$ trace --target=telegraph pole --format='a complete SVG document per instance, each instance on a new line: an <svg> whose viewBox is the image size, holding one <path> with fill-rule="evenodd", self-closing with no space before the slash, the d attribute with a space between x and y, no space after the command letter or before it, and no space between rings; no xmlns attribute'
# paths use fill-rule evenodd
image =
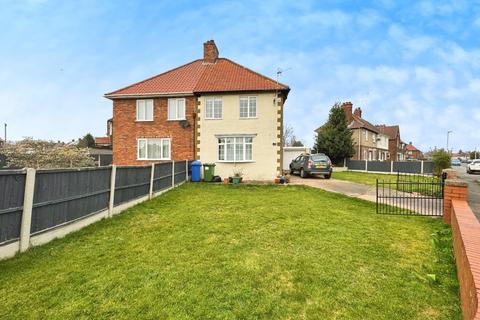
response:
<svg viewBox="0 0 480 320"><path fill-rule="evenodd" d="M7 141L7 123L4 123L4 142L6 145Z"/></svg>
<svg viewBox="0 0 480 320"><path fill-rule="evenodd" d="M449 150L449 138L450 134L454 131L449 130L447 133L447 144L446 146L447 152L451 152Z"/></svg>

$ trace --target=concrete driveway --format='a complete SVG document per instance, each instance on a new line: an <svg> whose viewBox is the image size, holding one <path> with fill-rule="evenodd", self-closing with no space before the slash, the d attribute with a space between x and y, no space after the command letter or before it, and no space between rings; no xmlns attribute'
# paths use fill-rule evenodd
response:
<svg viewBox="0 0 480 320"><path fill-rule="evenodd" d="M345 195L373 202L376 202L376 186L371 186L347 181L331 179L325 179L322 177L317 177L313 176L303 179L295 175L291 177L290 184L297 185L305 185L322 189L326 191L344 194ZM413 194L387 189L380 191L379 196L388 198L380 201L380 207L387 205L397 207L413 211L420 215L427 215L432 216L439 215L443 210L443 201L439 199L425 198Z"/></svg>
<svg viewBox="0 0 480 320"><path fill-rule="evenodd" d="M480 174L466 174L466 165L462 163L462 166L453 167L458 173L459 178L467 182L468 184L468 201L469 205L474 213L475 213L476 217L480 220L480 184L477 182L480 181Z"/></svg>
<svg viewBox="0 0 480 320"><path fill-rule="evenodd" d="M369 201L376 202L376 187L356 183L347 181L331 179L325 179L322 177L318 177L312 176L308 178L303 179L298 176L294 175L291 177L290 184L305 185L322 189L327 191L345 194L345 195L358 198Z"/></svg>

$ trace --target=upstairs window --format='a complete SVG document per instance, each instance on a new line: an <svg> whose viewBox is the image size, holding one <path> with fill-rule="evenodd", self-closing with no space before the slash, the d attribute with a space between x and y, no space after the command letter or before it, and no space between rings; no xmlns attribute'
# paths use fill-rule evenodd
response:
<svg viewBox="0 0 480 320"><path fill-rule="evenodd" d="M137 156L139 160L170 160L170 138L143 138L137 140Z"/></svg>
<svg viewBox="0 0 480 320"><path fill-rule="evenodd" d="M223 108L223 102L222 98L215 97L205 98L205 119L220 119L222 118Z"/></svg>
<svg viewBox="0 0 480 320"><path fill-rule="evenodd" d="M256 115L256 110L257 100L255 96L250 96L252 97L240 97L240 118L256 118L257 114Z"/></svg>
<svg viewBox="0 0 480 320"><path fill-rule="evenodd" d="M185 120L185 98L178 98L176 99L168 99L168 120Z"/></svg>
<svg viewBox="0 0 480 320"><path fill-rule="evenodd" d="M136 103L136 120L139 121L153 121L153 99L149 99L147 100L137 100Z"/></svg>

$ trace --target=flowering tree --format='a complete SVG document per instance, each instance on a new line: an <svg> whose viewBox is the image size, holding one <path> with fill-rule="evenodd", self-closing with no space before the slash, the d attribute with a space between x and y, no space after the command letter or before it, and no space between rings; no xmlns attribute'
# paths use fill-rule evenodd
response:
<svg viewBox="0 0 480 320"><path fill-rule="evenodd" d="M2 148L1 152L6 157L7 167L16 168L30 167L31 168L57 168L80 167L87 167L95 165L93 158L89 156L87 149L84 149L58 142L39 140L35 140L30 137L15 143L7 144Z"/></svg>

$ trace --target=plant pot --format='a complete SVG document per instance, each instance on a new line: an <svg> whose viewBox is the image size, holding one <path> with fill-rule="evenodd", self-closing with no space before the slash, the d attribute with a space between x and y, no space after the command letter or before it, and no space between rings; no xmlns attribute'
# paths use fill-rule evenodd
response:
<svg viewBox="0 0 480 320"><path fill-rule="evenodd" d="M242 182L242 177L232 177L232 182L233 184L237 184Z"/></svg>
<svg viewBox="0 0 480 320"><path fill-rule="evenodd" d="M224 183L228 184L230 181L230 179L228 178L224 178L223 181Z"/></svg>
<svg viewBox="0 0 480 320"><path fill-rule="evenodd" d="M275 178L274 181L275 184L279 184L280 182L280 178Z"/></svg>

